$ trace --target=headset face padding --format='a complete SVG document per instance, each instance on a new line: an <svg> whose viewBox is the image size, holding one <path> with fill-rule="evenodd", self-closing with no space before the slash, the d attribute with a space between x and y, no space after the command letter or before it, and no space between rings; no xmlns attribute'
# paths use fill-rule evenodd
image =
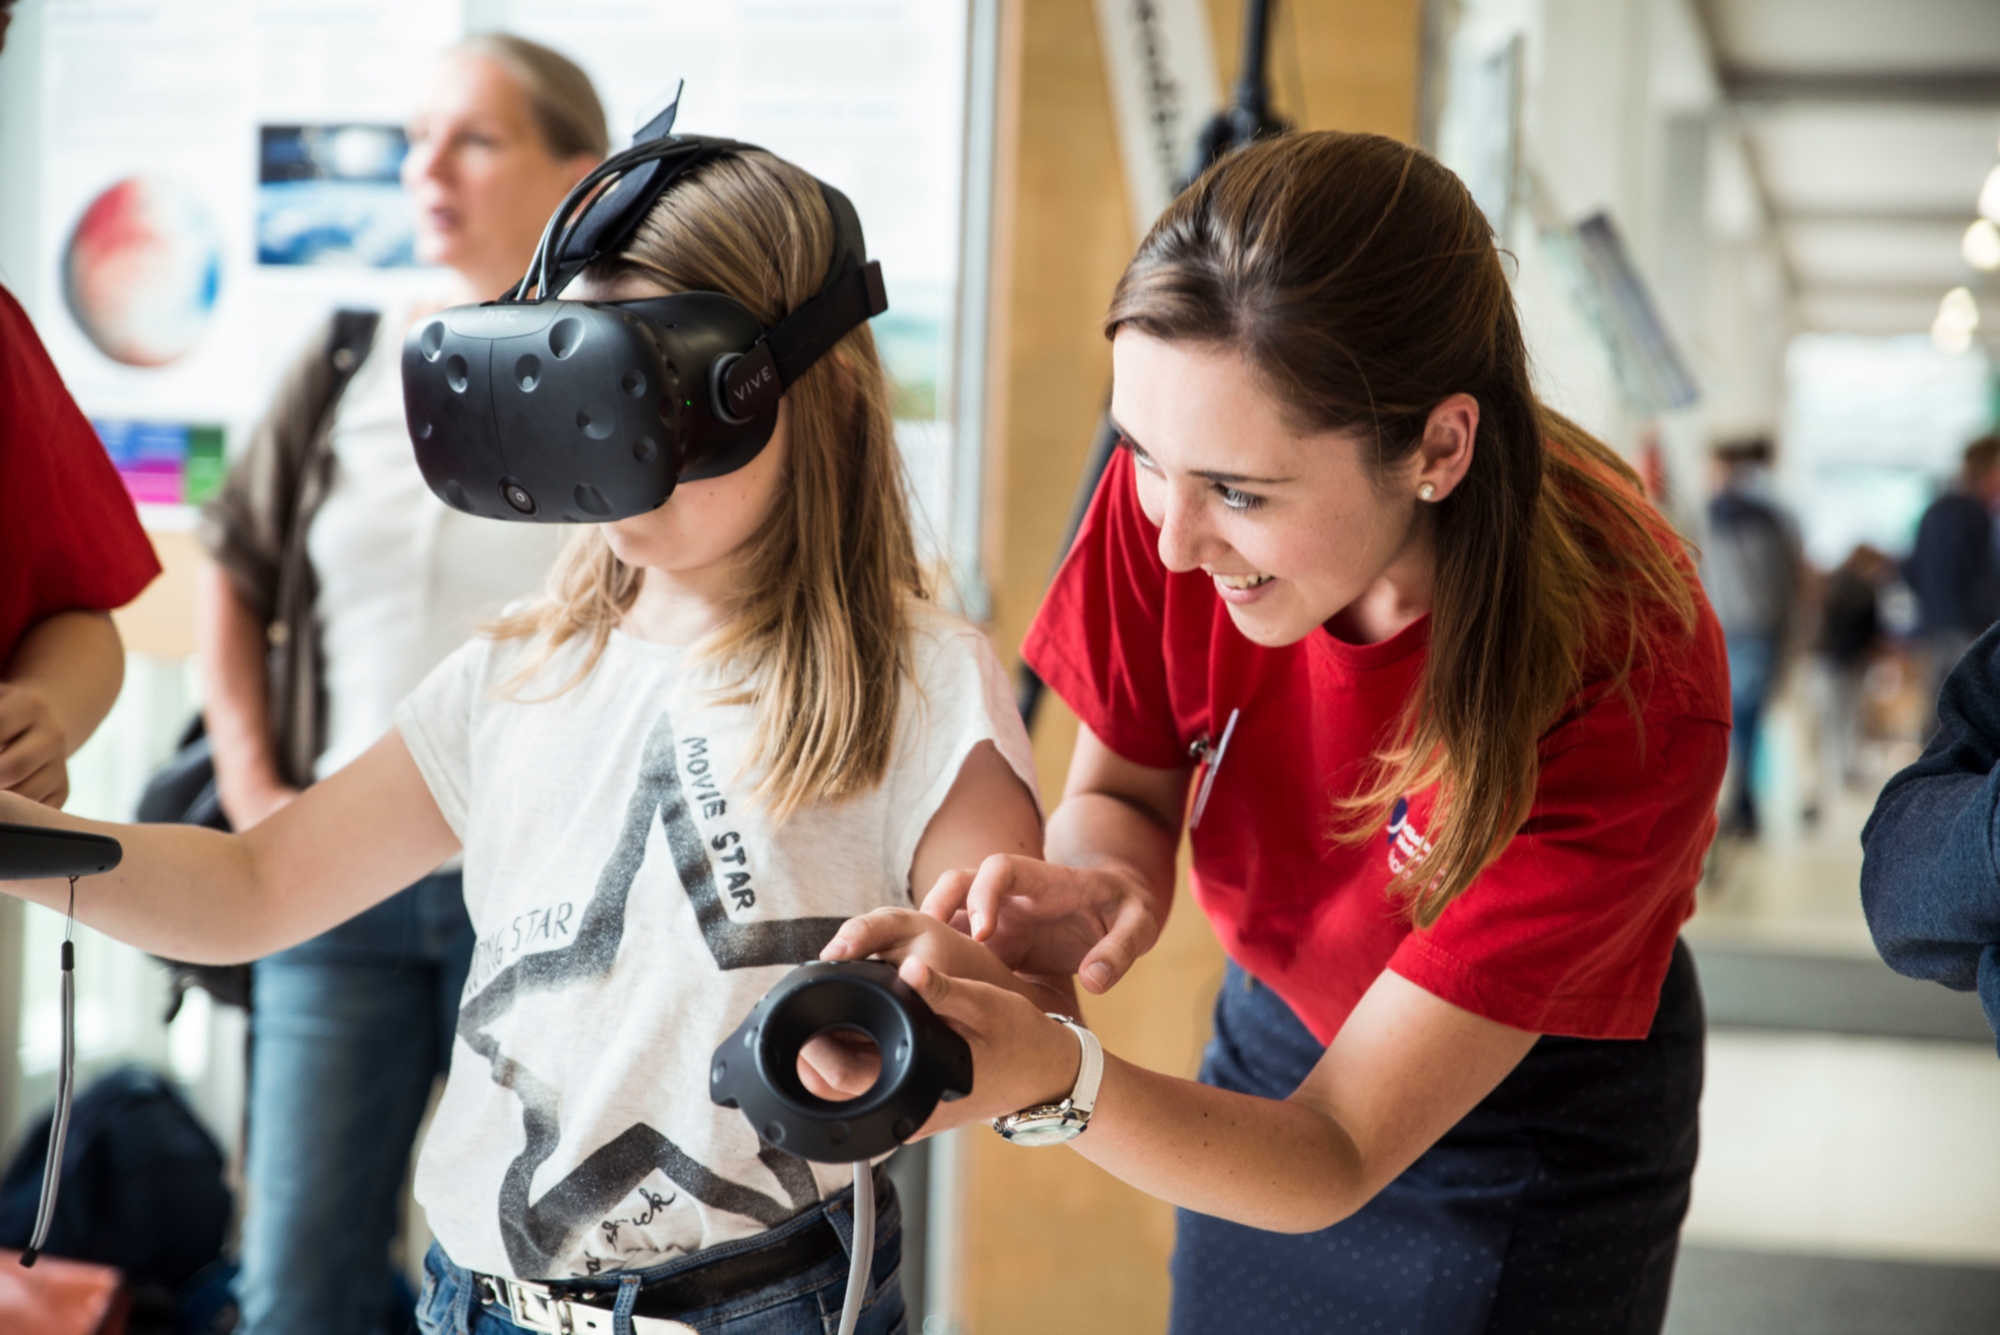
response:
<svg viewBox="0 0 2000 1335"><path fill-rule="evenodd" d="M649 512L668 500L678 482L722 476L748 464L771 439L782 392L847 333L887 307L879 265L867 260L858 217L844 195L820 183L837 232L835 252L823 290L769 330L732 297L708 291L621 302L565 301L558 294L577 273L621 248L672 183L695 165L753 147L725 140L661 136L612 158L585 178L553 216L529 273L511 296L486 305L450 308L419 322L407 336L402 356L406 416L421 471L434 493L458 510L499 520L602 523ZM526 300L530 288L549 295Z"/></svg>

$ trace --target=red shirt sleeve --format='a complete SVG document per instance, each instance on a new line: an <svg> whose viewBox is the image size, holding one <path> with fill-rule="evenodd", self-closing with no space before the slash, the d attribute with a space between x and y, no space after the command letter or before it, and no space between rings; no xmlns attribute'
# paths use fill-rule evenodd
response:
<svg viewBox="0 0 2000 1335"><path fill-rule="evenodd" d="M1727 760L1728 726L1724 720L1674 708L1650 709L1641 755L1634 755L1637 736L1627 699L1609 692L1586 714L1555 733L1544 753L1535 809L1504 852L1429 930L1411 931L1390 959L1389 968L1450 1003L1528 1032L1638 1039L1648 1033L1680 924L1687 918L1716 821L1714 799Z"/></svg>
<svg viewBox="0 0 2000 1335"><path fill-rule="evenodd" d="M1157 553L1157 533L1137 503L1131 457L1123 449L1115 451L1071 550L1059 570L1023 643L1023 658L1103 743L1131 762L1156 768L1178 768L1189 763L1179 737L1169 691L1167 653L1171 628L1166 570Z"/></svg>
<svg viewBox="0 0 2000 1335"><path fill-rule="evenodd" d="M107 610L129 603L159 572L158 561L129 496L99 439L69 394L21 306L0 287L0 665L4 663L27 628L57 612L76 609Z"/></svg>

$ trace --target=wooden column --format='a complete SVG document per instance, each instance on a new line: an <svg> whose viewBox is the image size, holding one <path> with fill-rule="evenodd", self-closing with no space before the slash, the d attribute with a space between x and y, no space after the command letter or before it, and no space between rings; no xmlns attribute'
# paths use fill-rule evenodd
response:
<svg viewBox="0 0 2000 1335"><path fill-rule="evenodd" d="M1095 17L1087 0L1009 0L1004 23L991 410L987 558L994 599L993 638L1011 662L1044 590L1092 430L1109 394L1110 350L1098 326L1134 241ZM966 1335L1110 1335L1161 1330L1166 1321L1173 1212L1064 1149L1018 1149L977 1131L967 1138L963 1315ZM1414 139L1421 60L1421 0L1282 0L1271 38L1277 109L1303 128L1363 129ZM1086 1001L1087 1018L1112 1050L1156 1069L1192 1075L1197 1067L1223 958L1205 922L1184 893L1161 943L1110 996ZM1052 695L1045 701L1034 741L1045 803L1056 803L1076 733L1075 717ZM1240 37L1241 0L1209 0L1224 89L1233 79Z"/></svg>

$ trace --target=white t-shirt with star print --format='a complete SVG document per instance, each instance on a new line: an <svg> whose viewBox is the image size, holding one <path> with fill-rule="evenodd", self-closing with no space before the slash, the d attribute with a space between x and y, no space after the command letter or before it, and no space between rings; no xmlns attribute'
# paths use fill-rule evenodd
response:
<svg viewBox="0 0 2000 1335"><path fill-rule="evenodd" d="M546 1279L642 1268L774 1226L850 1182L846 1165L815 1165L763 1148L742 1114L710 1103L707 1078L712 1051L793 965L813 958L843 920L883 905L908 905L913 852L974 746L990 740L1033 794L1033 758L1002 667L978 630L926 603L913 602L912 680L903 685L892 766L880 787L837 806L810 808L774 825L753 795L751 709L718 702L717 679L692 653L614 633L599 663L575 688L543 700L576 670L584 645L566 646L525 686L503 692L532 642L475 639L445 660L397 710L396 723L440 809L464 846L465 900L478 936L444 1095L420 1155L415 1192L442 1247L459 1266L518 1279Z"/></svg>

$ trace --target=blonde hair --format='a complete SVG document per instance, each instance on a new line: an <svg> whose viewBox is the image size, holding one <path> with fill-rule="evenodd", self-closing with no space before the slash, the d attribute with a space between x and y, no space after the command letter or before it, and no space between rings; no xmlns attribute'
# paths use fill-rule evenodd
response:
<svg viewBox="0 0 2000 1335"><path fill-rule="evenodd" d="M704 658L724 666L729 701L753 706L758 796L778 820L807 805L838 802L879 785L892 759L895 723L908 669L909 598L927 596L915 547L883 372L870 331L864 323L787 389L789 445L777 500L748 545L744 580L720 628L698 647ZM833 254L834 222L813 177L765 152L749 152L712 161L683 176L653 210L623 254L591 271L593 282L637 274L672 291L718 291L737 299L768 328L820 291ZM496 638L540 637L516 683L530 679L571 639L588 637L584 662L560 690L568 690L591 671L640 588L641 572L616 558L602 530L592 525L575 535L559 560L542 601L489 627Z"/></svg>
<svg viewBox="0 0 2000 1335"><path fill-rule="evenodd" d="M570 59L547 47L510 34L496 32L473 35L451 49L455 53L492 60L514 79L528 99L531 116L549 153L558 160L584 155L602 160L609 152L609 134L602 104L588 75Z"/></svg>

